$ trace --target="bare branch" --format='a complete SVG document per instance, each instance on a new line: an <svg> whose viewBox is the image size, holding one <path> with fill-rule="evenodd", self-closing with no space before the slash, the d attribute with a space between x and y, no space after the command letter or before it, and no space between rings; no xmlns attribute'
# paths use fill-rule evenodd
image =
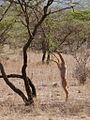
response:
<svg viewBox="0 0 90 120"><path fill-rule="evenodd" d="M12 2L11 2L5 11L2 15L2 18L1 16L0 21L2 21L2 20L10 8L12 4Z"/></svg>
<svg viewBox="0 0 90 120"><path fill-rule="evenodd" d="M48 0L47 4L43 9L44 13L41 18L35 26L33 32L32 33L33 37L36 33L37 29L42 23L49 14L48 15L48 10L49 6L53 3L54 0Z"/></svg>
<svg viewBox="0 0 90 120"><path fill-rule="evenodd" d="M51 14L58 13L56 12L61 12L65 10L72 9L71 5L70 7L66 7L58 10L52 11L49 12L48 15Z"/></svg>

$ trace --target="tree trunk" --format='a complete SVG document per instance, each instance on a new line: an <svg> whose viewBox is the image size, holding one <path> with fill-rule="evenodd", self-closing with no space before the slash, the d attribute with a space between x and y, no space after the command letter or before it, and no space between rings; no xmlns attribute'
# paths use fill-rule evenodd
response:
<svg viewBox="0 0 90 120"><path fill-rule="evenodd" d="M30 38L29 38L27 43L25 45L23 49L23 63L22 70L22 74L24 81L25 88L28 98L28 100L29 104L33 103L33 100L31 90L29 85L29 81L28 81L26 72L27 64L27 50L30 45L31 42L33 38L32 39L30 35Z"/></svg>

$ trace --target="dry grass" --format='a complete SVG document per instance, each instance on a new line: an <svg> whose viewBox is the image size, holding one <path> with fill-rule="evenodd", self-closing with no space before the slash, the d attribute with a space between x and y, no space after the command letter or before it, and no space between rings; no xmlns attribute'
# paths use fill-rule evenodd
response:
<svg viewBox="0 0 90 120"><path fill-rule="evenodd" d="M67 71L67 78L68 84L69 98L67 102L65 102L65 94L62 88L59 73L59 71L55 63L50 63L49 65L43 64L39 61L41 61L41 53L28 52L29 57L28 60L29 61L28 64L27 72L30 78L32 73L33 73L33 78L32 80L36 87L37 91L37 98L35 98L35 102L34 106L24 106L24 104L20 97L13 92L5 83L2 78L1 80L0 78L0 120L48 120L90 120L90 83L89 78L87 81L85 85L83 86L78 84L78 81L72 78L71 74L75 64L75 60L70 56L63 55L65 59L66 63ZM20 73L21 68L22 64L21 62L22 56L20 53L16 52L13 56L13 54L9 54L8 56L4 54L3 57L3 59L1 59L5 66L5 69L7 73ZM21 89L24 91L24 88L23 81L19 79L11 79L11 81Z"/></svg>

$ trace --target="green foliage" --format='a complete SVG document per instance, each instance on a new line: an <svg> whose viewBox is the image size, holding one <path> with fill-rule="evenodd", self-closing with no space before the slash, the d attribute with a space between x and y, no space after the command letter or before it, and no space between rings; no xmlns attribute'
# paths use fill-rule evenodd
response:
<svg viewBox="0 0 90 120"><path fill-rule="evenodd" d="M12 22L14 19L12 16L9 16L7 17L0 22L0 32L1 32L7 28L7 26L9 26Z"/></svg>
<svg viewBox="0 0 90 120"><path fill-rule="evenodd" d="M23 40L25 42L24 38L26 38L26 31L25 26L23 26L21 22L17 22L20 21L19 16L17 16L20 11L19 10L19 6L16 10L14 7L11 7L6 15L5 15L3 20L1 21L0 22L0 31L1 35L4 31L7 31L3 34L4 38L8 38L4 41L6 41L6 43L8 43L12 45L16 45L17 47L17 41L19 45L20 41L22 44ZM3 7L5 8L2 8L2 12L3 14L7 6Z"/></svg>
<svg viewBox="0 0 90 120"><path fill-rule="evenodd" d="M72 16L74 20L75 19L85 21L90 21L90 10L75 10L75 12L69 11L68 14L71 18Z"/></svg>
<svg viewBox="0 0 90 120"><path fill-rule="evenodd" d="M55 40L54 36L55 35L49 32L47 36L48 42L48 47L50 48L48 48L50 52L54 51L57 47L58 46Z"/></svg>
<svg viewBox="0 0 90 120"><path fill-rule="evenodd" d="M47 38L46 37L48 44L48 49L51 53L52 52L56 49L58 45L55 39L55 33L54 29L55 31L56 27L57 29L60 24L58 21L58 19L54 19L55 16L51 16L47 17L47 18L44 23L44 26L46 29L45 33ZM59 24L58 25L58 23L59 23Z"/></svg>
<svg viewBox="0 0 90 120"><path fill-rule="evenodd" d="M48 49L51 51L55 50L57 47L57 49L61 49L61 51L64 51L64 47L65 49L67 46L67 50L70 54L70 51L76 52L74 51L78 48L77 47L82 45L82 43L84 40L85 38L88 42L90 33L90 28L88 24L90 20L90 11L88 10L84 10L82 11L78 10L74 12L73 12L70 10L66 11L68 12L64 12L60 14L61 13L58 13L54 15L49 16L46 20L45 23L45 28L47 28L46 32L47 36L47 37L49 41ZM64 42L65 46L64 45L60 45L59 47L59 44L63 41L65 37L71 30L71 34L65 39L68 39ZM70 42L70 46L68 45Z"/></svg>
<svg viewBox="0 0 90 120"><path fill-rule="evenodd" d="M73 36L75 39L81 41L84 37L88 37L88 35L87 33L86 35L86 30L87 32L88 33L88 27L89 27L85 21L90 21L90 10L75 10L75 12L71 11L73 10L69 10L65 12L62 12L50 15L51 16L48 16L43 24L43 28L45 28L44 30L47 37L49 50L52 51L58 47L58 43L61 42L60 40L62 40L65 35L69 30L73 28L75 32L75 28L77 32L71 35L69 38L72 40L74 40ZM27 30L24 25L23 26L19 19L23 19L23 15L19 16L16 16L21 12L20 9L19 5L16 10L14 7L16 6L12 7L11 7L9 11L5 17L0 23L0 32L3 32L6 28L7 26L11 24L9 32L7 33L9 37L8 39L9 43L13 43L17 45L17 41L19 43L25 42L28 39ZM39 38L36 38L39 45L40 45L42 41L39 40ZM30 2L30 4L36 5L36 1L33 2L35 3ZM16 20L20 22L16 22L13 24L11 23ZM31 23L30 27L32 27L32 23ZM77 31L81 30L81 32L79 32ZM59 40L58 42L57 39L59 39Z"/></svg>

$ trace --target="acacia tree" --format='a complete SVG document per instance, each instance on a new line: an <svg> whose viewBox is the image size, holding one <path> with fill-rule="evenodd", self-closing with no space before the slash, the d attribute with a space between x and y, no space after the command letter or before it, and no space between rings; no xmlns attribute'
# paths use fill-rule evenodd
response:
<svg viewBox="0 0 90 120"><path fill-rule="evenodd" d="M45 19L45 18L51 14L62 11L68 9L72 8L72 6L67 7L60 9L51 11L50 7L54 2L54 0L49 0L45 1L45 0L44 1L40 0L6 0L9 1L9 5L8 7L3 14L0 20L1 21L3 20L6 14L10 8L11 6L15 7L15 9L19 7L18 16L20 19L22 23L25 27L27 31L27 35L28 35L27 37L28 39L26 43L23 48L23 63L21 71L21 75L15 74L11 74L7 75L5 72L4 67L0 61L0 70L2 75L0 77L3 78L7 85L22 98L25 104L28 105L32 104L34 102L33 100L33 96L36 96L36 91L35 87L28 76L27 75L26 69L27 67L27 50L30 46L35 37L36 34L38 29L41 25ZM27 95L27 96L18 88L13 85L9 80L9 78L20 78L24 80L24 84ZM38 20L37 22L37 17L35 15L34 11L35 11L40 15ZM31 23L33 22L33 24L29 24Z"/></svg>

